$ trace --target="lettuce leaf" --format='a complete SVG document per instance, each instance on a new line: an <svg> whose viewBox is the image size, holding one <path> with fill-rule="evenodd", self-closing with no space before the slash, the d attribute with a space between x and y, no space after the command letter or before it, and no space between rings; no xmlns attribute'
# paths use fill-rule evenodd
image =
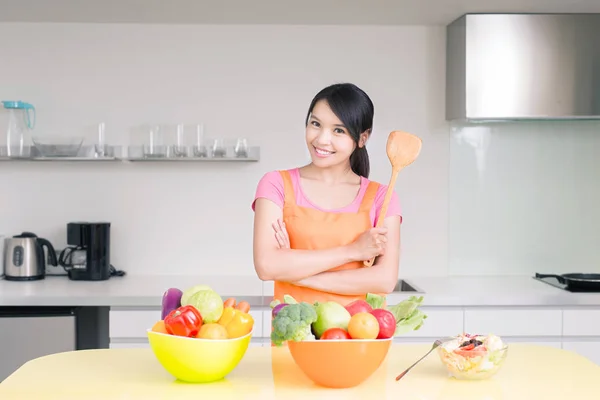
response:
<svg viewBox="0 0 600 400"><path fill-rule="evenodd" d="M368 293L367 293L365 301L374 309L384 308L383 307L385 301L385 297L376 294Z"/></svg>
<svg viewBox="0 0 600 400"><path fill-rule="evenodd" d="M295 304L299 303L290 295L287 295L287 294L283 296L284 303L289 304Z"/></svg>
<svg viewBox="0 0 600 400"><path fill-rule="evenodd" d="M394 316L396 320L396 330L394 336L398 336L411 331L415 331L421 328L427 316L423 311L418 308L422 303L425 297L412 296L407 299L393 306L388 307L388 309Z"/></svg>

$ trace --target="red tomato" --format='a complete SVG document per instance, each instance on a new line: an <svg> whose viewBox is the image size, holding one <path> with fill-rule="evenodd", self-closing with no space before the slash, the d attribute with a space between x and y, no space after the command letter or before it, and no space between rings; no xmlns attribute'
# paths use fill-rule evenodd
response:
<svg viewBox="0 0 600 400"><path fill-rule="evenodd" d="M476 347L475 348L473 344L468 344L470 345L454 350L455 353L465 358L472 358L486 355L487 351L486 347L482 345Z"/></svg>
<svg viewBox="0 0 600 400"><path fill-rule="evenodd" d="M345 330L341 328L331 328L327 330L326 330L320 338L320 340L342 340L351 339L349 333Z"/></svg>

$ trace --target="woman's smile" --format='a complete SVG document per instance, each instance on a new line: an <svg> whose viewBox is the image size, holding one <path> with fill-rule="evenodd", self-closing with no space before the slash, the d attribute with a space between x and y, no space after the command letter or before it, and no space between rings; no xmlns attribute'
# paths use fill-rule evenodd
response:
<svg viewBox="0 0 600 400"><path fill-rule="evenodd" d="M314 148L315 154L319 157L324 158L332 155L336 153L335 152L326 150L321 148L319 148L313 145L313 150Z"/></svg>

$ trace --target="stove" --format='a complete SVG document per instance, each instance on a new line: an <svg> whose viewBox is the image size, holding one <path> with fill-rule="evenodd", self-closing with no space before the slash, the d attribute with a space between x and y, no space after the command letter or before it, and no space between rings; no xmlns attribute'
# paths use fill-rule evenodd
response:
<svg viewBox="0 0 600 400"><path fill-rule="evenodd" d="M543 276L547 274L539 274L544 277L538 277L537 272L533 279L534 279L549 285L569 292L578 293L600 293L600 288L589 288L569 287L566 283L562 283L554 276L551 277Z"/></svg>

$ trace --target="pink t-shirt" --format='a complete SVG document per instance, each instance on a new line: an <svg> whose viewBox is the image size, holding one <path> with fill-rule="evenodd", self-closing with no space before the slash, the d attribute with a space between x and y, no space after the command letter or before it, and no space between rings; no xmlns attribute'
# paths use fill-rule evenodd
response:
<svg viewBox="0 0 600 400"><path fill-rule="evenodd" d="M300 184L299 168L289 169L297 205L302 207L313 208L324 212L341 213L350 213L358 211L369 183L369 179L361 177L361 183L358 195L352 203L344 208L332 210L323 209L312 203L305 197ZM282 208L284 203L284 184L283 179L279 171L272 171L265 174L258 183L254 200L252 204L253 211L256 199L261 198L265 198L270 200ZM378 188L370 214L373 227L380 213L388 185L382 185ZM387 211L387 217L392 216L400 216L402 221L401 206L397 194L394 190Z"/></svg>

